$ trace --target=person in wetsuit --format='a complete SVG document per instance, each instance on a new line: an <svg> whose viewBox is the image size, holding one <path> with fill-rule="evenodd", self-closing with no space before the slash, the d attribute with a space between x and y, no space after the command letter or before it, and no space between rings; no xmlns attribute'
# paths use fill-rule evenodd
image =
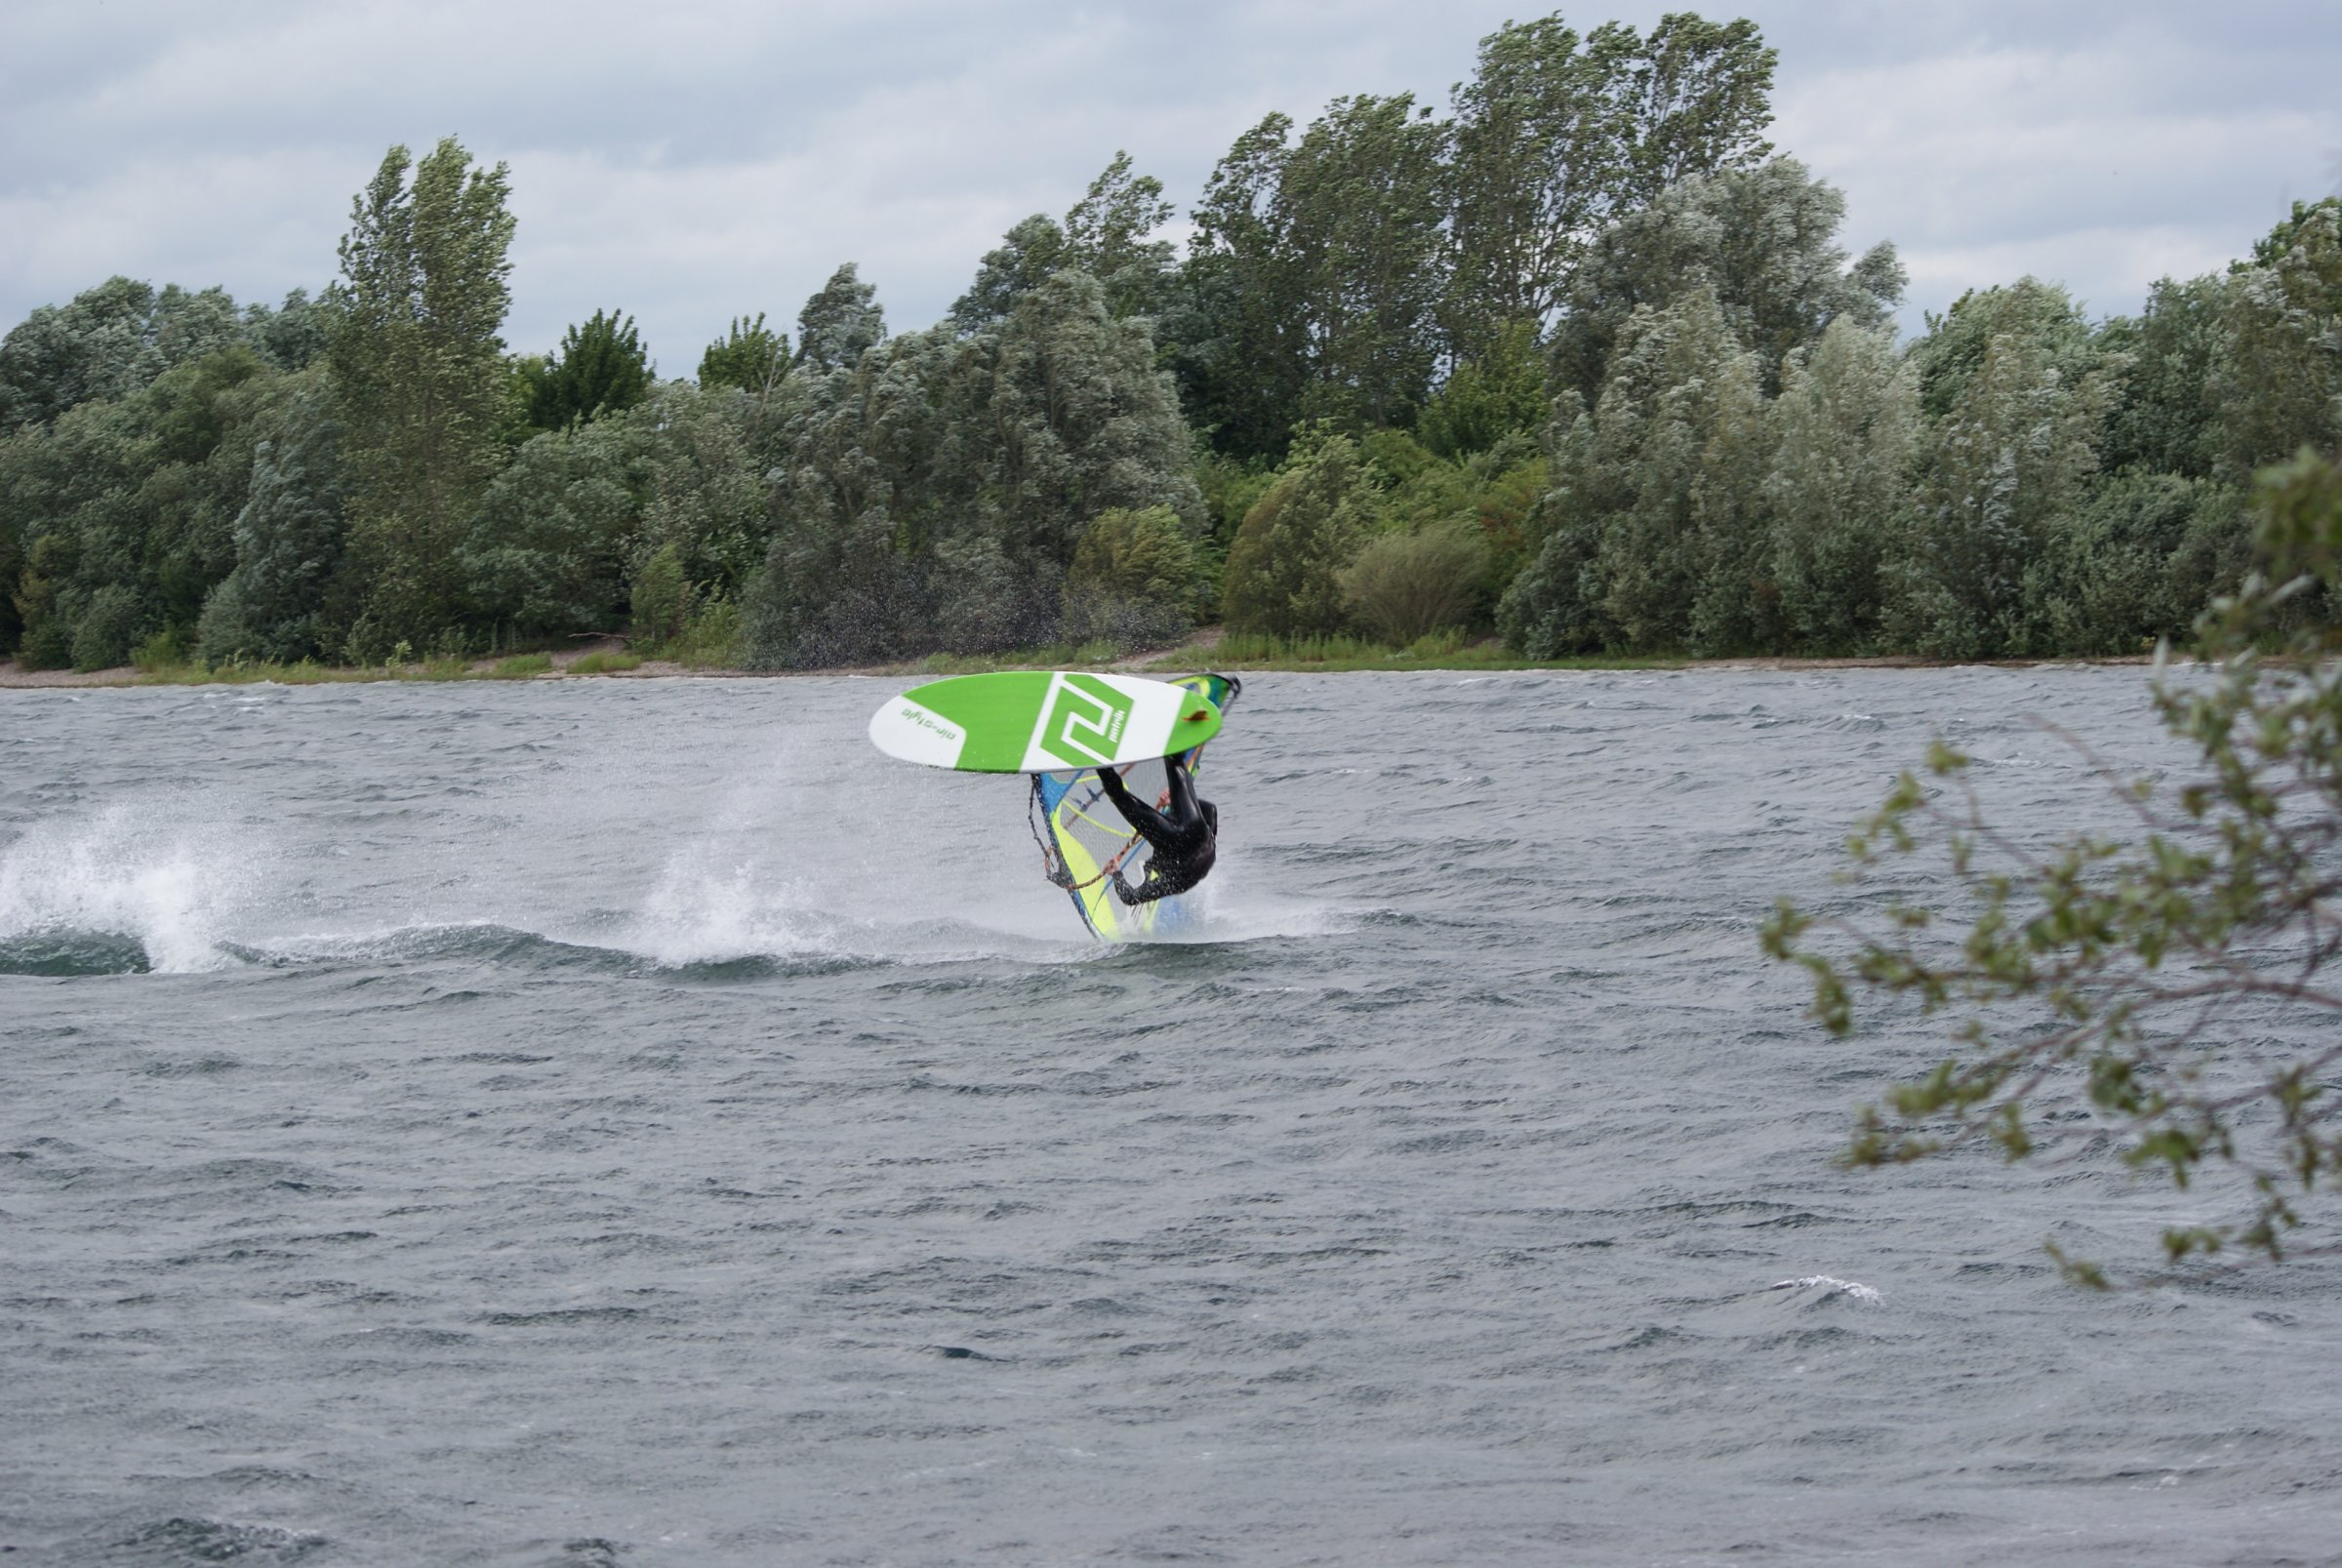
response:
<svg viewBox="0 0 2342 1568"><path fill-rule="evenodd" d="M1129 793L1116 769L1103 768L1097 772L1102 787L1128 824L1148 842L1151 851L1143 881L1134 889L1115 868L1112 878L1117 897L1128 906L1182 894L1198 884L1212 869L1216 854L1217 807L1198 798L1189 769L1176 757L1168 760L1169 807L1167 814L1148 806Z"/></svg>

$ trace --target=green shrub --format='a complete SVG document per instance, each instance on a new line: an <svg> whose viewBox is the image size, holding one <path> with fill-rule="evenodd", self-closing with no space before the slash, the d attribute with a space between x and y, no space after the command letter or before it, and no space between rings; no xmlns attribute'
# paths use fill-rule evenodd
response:
<svg viewBox="0 0 2342 1568"><path fill-rule="evenodd" d="M1458 520L1414 534L1385 534L1370 541L1338 576L1346 606L1358 623L1390 645L1405 647L1442 628L1459 627L1471 619L1486 565L1487 547L1475 523Z"/></svg>
<svg viewBox="0 0 2342 1568"><path fill-rule="evenodd" d="M250 628L244 591L244 577L233 571L208 592L197 622L194 654L209 663L222 663L252 652L257 639Z"/></svg>
<svg viewBox="0 0 2342 1568"><path fill-rule="evenodd" d="M2182 644L2196 616L2216 592L2235 592L2248 566L2249 527L2238 513L2238 493L2210 480L2193 480L2167 473L2129 471L2103 479L2080 506L2049 520L2041 549L2026 565L2022 583L2027 600L2028 650L2049 654L2130 654L2152 649L2161 636ZM2222 535L2232 545L2224 572L2216 545Z"/></svg>
<svg viewBox="0 0 2342 1568"><path fill-rule="evenodd" d="M1589 584L1602 538L1598 522L1568 516L1552 530L1537 552L1500 599L1496 620L1508 647L1528 659L1542 661L1589 653L1604 646L1610 628Z"/></svg>
<svg viewBox="0 0 2342 1568"><path fill-rule="evenodd" d="M670 542L643 560L632 576L628 597L633 634L645 644L665 643L678 634L692 609L693 589L685 575L677 548Z"/></svg>
<svg viewBox="0 0 2342 1568"><path fill-rule="evenodd" d="M586 655L571 663L567 668L567 673L585 675L625 672L638 668L643 662L641 656L620 651L596 650Z"/></svg>
<svg viewBox="0 0 2342 1568"><path fill-rule="evenodd" d="M188 662L183 637L177 628L167 628L149 635L132 653L132 663L143 673L153 673L183 665Z"/></svg>
<svg viewBox="0 0 2342 1568"><path fill-rule="evenodd" d="M1347 630L1348 617L1337 577L1371 531L1376 496L1353 442L1337 434L1287 469L1247 514L1228 558L1223 603L1230 630L1291 637L1324 636Z"/></svg>
<svg viewBox="0 0 2342 1568"><path fill-rule="evenodd" d="M703 603L687 617L664 652L666 658L693 669L734 667L739 663L742 651L742 622L738 604L718 595Z"/></svg>
<svg viewBox="0 0 2342 1568"><path fill-rule="evenodd" d="M73 667L84 672L129 664L141 608L136 590L122 584L108 584L96 590L74 627L71 646Z"/></svg>
<svg viewBox="0 0 2342 1568"><path fill-rule="evenodd" d="M1070 604L1061 627L1064 637L1110 648L1109 658L1138 650L1168 647L1185 642L1193 625L1187 615L1169 611L1158 604L1122 598L1083 597Z"/></svg>
<svg viewBox="0 0 2342 1568"><path fill-rule="evenodd" d="M1099 514L1084 531L1076 543L1067 581L1068 598L1082 592L1158 604L1184 615L1191 609L1195 591L1195 551L1189 528L1168 504L1138 509L1112 508Z"/></svg>
<svg viewBox="0 0 2342 1568"><path fill-rule="evenodd" d="M1543 667L1618 668L1678 667L1680 662L1664 658L1598 656L1588 658L1523 659L1492 639L1475 641L1460 630L1450 628L1424 636L1402 649L1345 634L1290 638L1229 632L1210 653L1207 661L1216 668L1270 668L1315 671L1436 669L1514 669ZM1156 660L1150 667L1159 670L1187 667L1186 660Z"/></svg>
<svg viewBox="0 0 2342 1568"><path fill-rule="evenodd" d="M920 672L937 676L971 673L983 673L1005 669L1050 669L1094 667L1111 662L1121 653L1111 641L1096 640L1079 643L1056 644L996 653L972 655L945 653L932 654L919 663Z"/></svg>
<svg viewBox="0 0 2342 1568"><path fill-rule="evenodd" d="M511 679L528 678L551 670L551 660L548 653L540 652L512 656L499 661L489 673L492 679Z"/></svg>
<svg viewBox="0 0 2342 1568"><path fill-rule="evenodd" d="M1096 517L1078 540L1064 589L1062 635L1075 641L1099 639L1122 648L1157 646L1180 641L1191 626L1198 586L1198 555L1189 528L1168 505L1138 509L1112 508Z"/></svg>
<svg viewBox="0 0 2342 1568"><path fill-rule="evenodd" d="M71 625L60 617L50 615L37 620L28 619L27 628L17 652L18 661L25 670L43 670L69 667L72 663Z"/></svg>
<svg viewBox="0 0 2342 1568"><path fill-rule="evenodd" d="M1216 663L1313 662L1348 660L1388 655L1391 650L1345 633L1292 637L1254 633L1232 632L1225 635L1212 653Z"/></svg>
<svg viewBox="0 0 2342 1568"><path fill-rule="evenodd" d="M384 623L370 613L359 615L353 622L340 651L342 663L347 666L366 667L393 662L393 646Z"/></svg>
<svg viewBox="0 0 2342 1568"><path fill-rule="evenodd" d="M614 628L627 605L626 544L638 525L647 438L625 420L612 420L543 434L527 442L490 484L458 553L472 605L485 618L511 625L526 634L559 634Z"/></svg>
<svg viewBox="0 0 2342 1568"><path fill-rule="evenodd" d="M1258 461L1247 462L1208 450L1198 458L1192 473L1203 501L1207 532L1224 544L1234 536L1248 512L1273 483L1276 475Z"/></svg>

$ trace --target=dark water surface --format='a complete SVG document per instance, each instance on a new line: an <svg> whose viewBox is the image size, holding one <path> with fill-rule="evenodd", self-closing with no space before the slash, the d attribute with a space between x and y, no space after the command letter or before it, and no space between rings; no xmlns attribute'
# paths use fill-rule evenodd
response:
<svg viewBox="0 0 2342 1568"><path fill-rule="evenodd" d="M1983 1156L1879 1176L1832 1169L1852 1104L1936 1050L1909 1025L1832 1044L1800 1021L1803 987L1757 956L1756 924L1781 892L1830 904L1839 837L1937 731L1967 745L2003 812L2113 815L2085 767L2025 715L2070 724L2126 770L2174 764L2134 669L1257 677L1211 759L1225 840L1192 940L1115 950L1090 943L1026 836L1022 784L889 763L861 734L887 684L850 679L7 693L0 701L0 1542L21 1562L398 1564L2291 1562L2342 1555L2342 1267L2318 1263L2150 1295L2090 1298L2056 1283L2039 1242L2136 1260L2178 1200L2098 1162L2011 1171Z"/></svg>

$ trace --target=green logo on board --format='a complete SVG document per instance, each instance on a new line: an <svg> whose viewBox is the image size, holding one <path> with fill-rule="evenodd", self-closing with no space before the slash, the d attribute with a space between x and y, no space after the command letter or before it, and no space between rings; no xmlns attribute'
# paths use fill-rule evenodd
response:
<svg viewBox="0 0 2342 1568"><path fill-rule="evenodd" d="M1062 677L1038 743L1041 750L1077 768L1110 762L1129 719L1134 699L1094 676L1071 674Z"/></svg>

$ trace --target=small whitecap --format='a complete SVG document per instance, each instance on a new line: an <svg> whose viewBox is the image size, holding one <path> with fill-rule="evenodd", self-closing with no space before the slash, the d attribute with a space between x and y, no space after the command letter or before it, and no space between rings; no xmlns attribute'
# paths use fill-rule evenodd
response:
<svg viewBox="0 0 2342 1568"><path fill-rule="evenodd" d="M1777 1282L1766 1288L1773 1290L1816 1289L1828 1294L1842 1294L1854 1301L1873 1306L1883 1305L1883 1295L1869 1285L1825 1275L1810 1275Z"/></svg>

